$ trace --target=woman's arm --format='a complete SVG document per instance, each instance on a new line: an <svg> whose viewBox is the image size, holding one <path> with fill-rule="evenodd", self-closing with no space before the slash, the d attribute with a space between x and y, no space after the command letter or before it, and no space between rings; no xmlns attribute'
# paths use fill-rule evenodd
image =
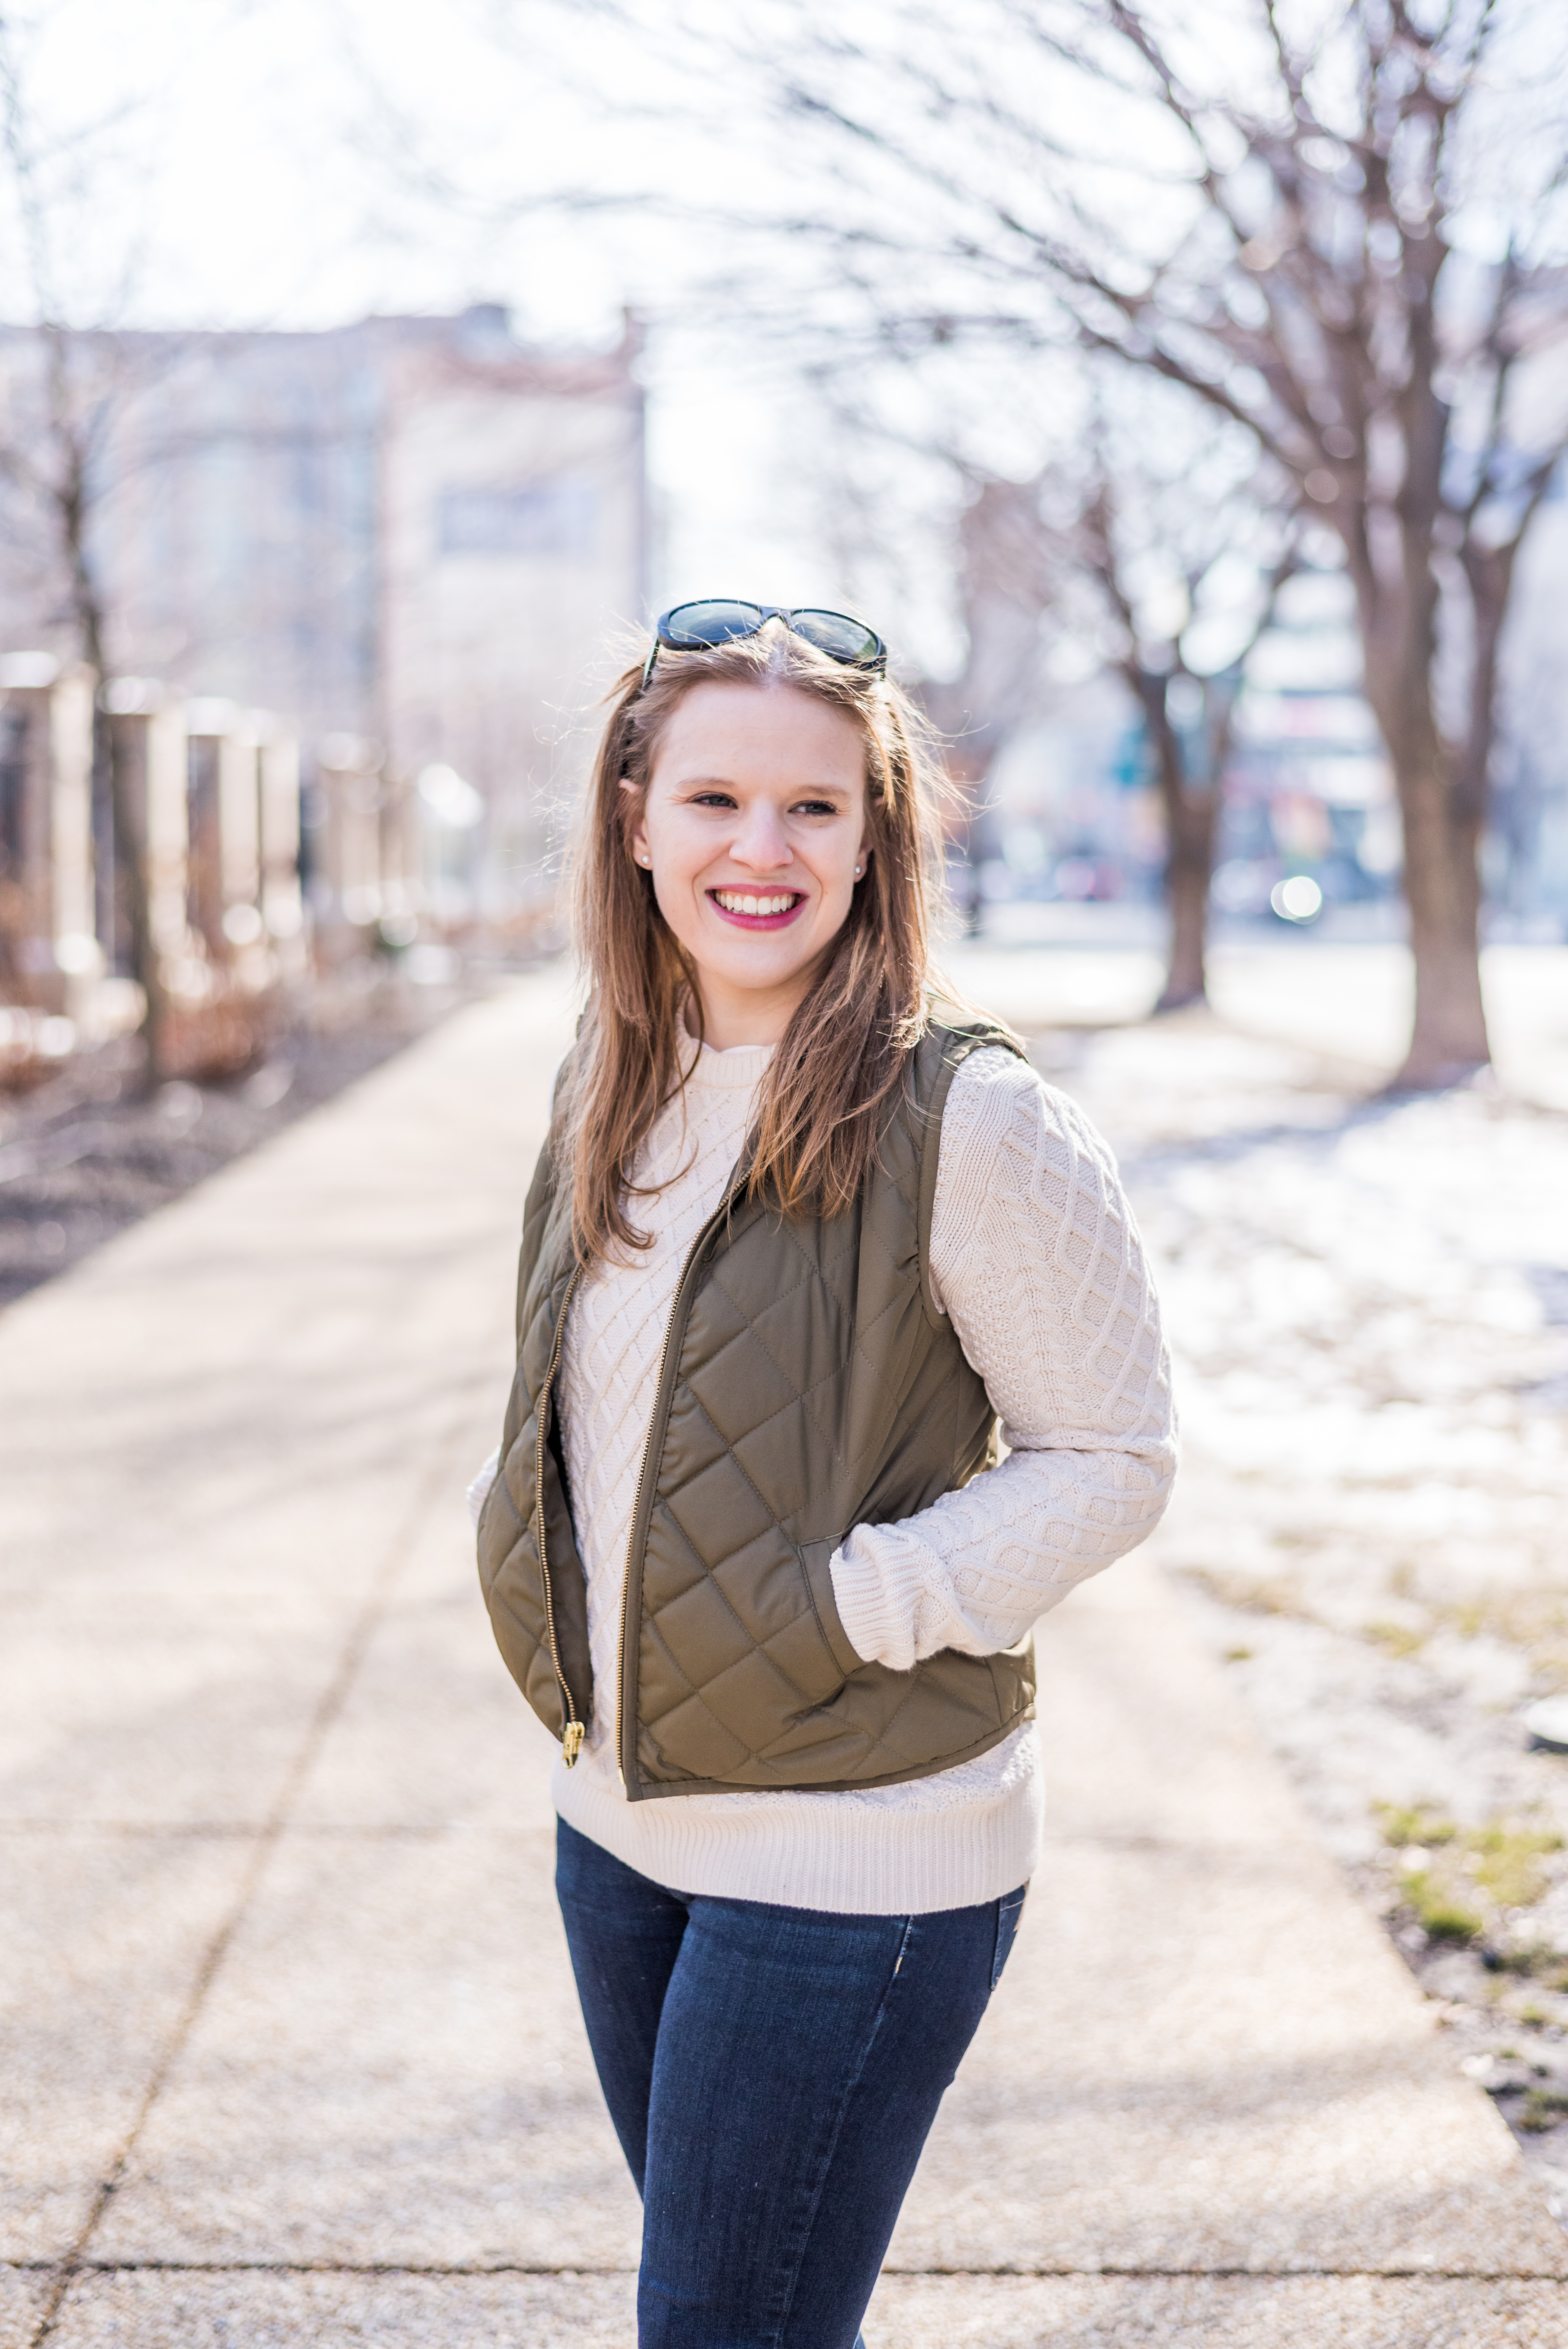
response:
<svg viewBox="0 0 1568 2349"><path fill-rule="evenodd" d="M466 1499L471 1525L477 1530L485 1502L500 1471L500 1454L499 1447L489 1455L466 1489Z"/></svg>
<svg viewBox="0 0 1568 2349"><path fill-rule="evenodd" d="M834 1593L849 1640L861 1656L900 1671L946 1647L981 1655L1012 1645L1074 1586L1143 1540L1164 1509L1175 1464L1170 1371L1142 1248L1109 1149L1076 1107L1011 1053L991 1048L972 1055L956 1071L944 1115L931 1239L932 1286L999 1414L1009 1457L902 1524L855 1527L830 1562Z"/></svg>

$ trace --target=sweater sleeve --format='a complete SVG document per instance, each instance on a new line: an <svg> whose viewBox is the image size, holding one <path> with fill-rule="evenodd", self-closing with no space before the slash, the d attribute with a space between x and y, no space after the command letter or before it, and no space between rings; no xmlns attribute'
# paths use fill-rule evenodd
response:
<svg viewBox="0 0 1568 2349"><path fill-rule="evenodd" d="M499 1447L490 1454L466 1488L466 1500L471 1526L477 1530L485 1502L500 1471Z"/></svg>
<svg viewBox="0 0 1568 2349"><path fill-rule="evenodd" d="M955 1074L944 1112L931 1237L932 1287L998 1413L1009 1453L999 1464L900 1524L856 1526L830 1562L834 1593L850 1642L863 1658L903 1671L944 1648L984 1655L1014 1644L1074 1586L1138 1545L1161 1516L1174 1471L1174 1429L1169 1364L1144 1253L1109 1148L1075 1105L1008 1051L990 1048L969 1056Z"/></svg>

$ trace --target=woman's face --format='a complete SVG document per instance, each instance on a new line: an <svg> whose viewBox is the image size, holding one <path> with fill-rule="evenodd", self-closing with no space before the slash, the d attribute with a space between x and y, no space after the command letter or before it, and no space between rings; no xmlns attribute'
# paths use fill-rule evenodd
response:
<svg viewBox="0 0 1568 2349"><path fill-rule="evenodd" d="M662 736L631 843L637 861L651 870L658 908L696 968L707 1039L717 1049L779 1040L848 916L854 888L868 864L864 739L851 718L796 688L712 682L695 687L677 704Z"/></svg>

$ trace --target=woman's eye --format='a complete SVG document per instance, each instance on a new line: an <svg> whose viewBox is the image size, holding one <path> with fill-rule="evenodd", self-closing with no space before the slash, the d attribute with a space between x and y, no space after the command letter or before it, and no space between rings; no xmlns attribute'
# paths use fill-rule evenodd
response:
<svg viewBox="0 0 1568 2349"><path fill-rule="evenodd" d="M817 816L833 816L839 812L833 802L812 801L799 803L793 812Z"/></svg>
<svg viewBox="0 0 1568 2349"><path fill-rule="evenodd" d="M715 791L696 794L692 803L698 806L731 809L737 804L729 794Z"/></svg>

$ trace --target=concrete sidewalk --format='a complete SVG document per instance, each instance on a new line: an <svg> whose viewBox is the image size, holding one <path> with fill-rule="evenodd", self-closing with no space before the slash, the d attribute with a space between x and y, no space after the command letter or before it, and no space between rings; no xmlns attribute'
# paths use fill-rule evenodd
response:
<svg viewBox="0 0 1568 2349"><path fill-rule="evenodd" d="M7 1614L0 1671L5 2023L0 2344L491 2344L630 2349L638 2211L595 2088L549 1890L548 1748L495 1657L474 1582L461 1485L494 1438L507 1377L515 1229L569 1010L562 980L543 976L469 1010L350 1094L0 1318L0 1543ZM1540 2203L1486 2097L1459 2077L1415 1986L1348 1897L1157 1576L1133 1561L1082 1592L1046 1627L1042 1708L1052 1754L1052 1838L1006 1978L929 2148L867 2327L874 2349L1158 2343L1186 2349L1559 2342L1568 2333L1568 2241Z"/></svg>

